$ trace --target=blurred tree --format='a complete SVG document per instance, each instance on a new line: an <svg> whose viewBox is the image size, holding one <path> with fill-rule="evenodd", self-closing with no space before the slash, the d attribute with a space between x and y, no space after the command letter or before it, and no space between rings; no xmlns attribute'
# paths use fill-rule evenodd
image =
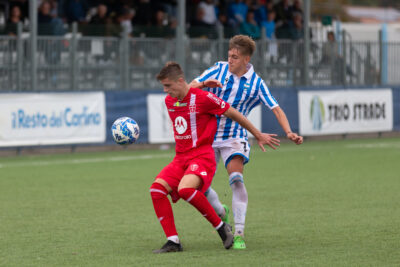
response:
<svg viewBox="0 0 400 267"><path fill-rule="evenodd" d="M313 17L314 20L321 20L322 17L327 16L331 16L333 19L337 19L343 21L357 21L357 19L353 18L347 14L344 8L345 5L350 5L351 0L332 0L328 1L324 0L312 0L311 13Z"/></svg>

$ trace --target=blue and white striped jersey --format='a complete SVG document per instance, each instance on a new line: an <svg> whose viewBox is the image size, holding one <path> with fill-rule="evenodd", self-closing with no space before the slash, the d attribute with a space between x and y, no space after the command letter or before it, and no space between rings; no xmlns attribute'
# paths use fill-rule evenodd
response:
<svg viewBox="0 0 400 267"><path fill-rule="evenodd" d="M227 102L233 107L247 117L251 110L260 103L262 103L272 109L278 106L278 102L274 99L264 81L255 73L252 65L248 64L247 68L248 70L242 77L238 77L230 72L228 69L228 62L220 61L208 69L195 79L198 83L210 79L217 79L222 83L223 87L221 88L204 88L204 90L208 90ZM215 141L226 140L230 138L239 138L247 140L248 137L246 129L242 128L239 124L224 116L220 116L217 121L218 125Z"/></svg>

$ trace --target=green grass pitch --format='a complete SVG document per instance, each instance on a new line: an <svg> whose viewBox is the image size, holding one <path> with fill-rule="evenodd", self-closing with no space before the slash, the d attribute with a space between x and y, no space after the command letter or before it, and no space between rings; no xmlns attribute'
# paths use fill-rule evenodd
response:
<svg viewBox="0 0 400 267"><path fill-rule="evenodd" d="M177 227L185 252L160 255L153 255L151 251L160 247L166 240L154 213L149 193L149 187L154 177L171 159L174 151L129 151L56 155L28 156L0 158L0 266L223 266L398 266L400 262L400 139L374 139L330 141L309 141L300 146L284 142L277 151L262 153L258 147L253 146L251 161L246 167L244 176L249 194L249 204L246 223L246 251L225 250L215 230L194 208L182 200L173 206ZM213 184L223 202L230 205L231 194L224 168L220 165Z"/></svg>

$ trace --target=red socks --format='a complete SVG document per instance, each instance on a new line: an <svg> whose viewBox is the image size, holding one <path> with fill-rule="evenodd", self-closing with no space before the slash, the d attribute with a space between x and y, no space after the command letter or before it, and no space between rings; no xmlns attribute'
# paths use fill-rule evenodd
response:
<svg viewBox="0 0 400 267"><path fill-rule="evenodd" d="M157 183L153 183L150 188L150 192L155 212L167 238L172 236L176 236L178 235L176 230L171 203L167 197L168 191L161 184ZM178 191L181 198L185 200L195 207L217 230L222 224L220 217L216 213L208 201L204 194L197 190L193 188L184 188Z"/></svg>
<svg viewBox="0 0 400 267"><path fill-rule="evenodd" d="M197 190L193 188L184 188L178 191L181 198L185 200L195 207L216 229L222 225L222 222L220 218L216 213L207 199L204 195L204 194Z"/></svg>
<svg viewBox="0 0 400 267"><path fill-rule="evenodd" d="M168 191L161 184L157 183L153 183L150 188L150 192L155 212L167 238L171 236L178 235L176 229L171 204L168 198L167 199Z"/></svg>

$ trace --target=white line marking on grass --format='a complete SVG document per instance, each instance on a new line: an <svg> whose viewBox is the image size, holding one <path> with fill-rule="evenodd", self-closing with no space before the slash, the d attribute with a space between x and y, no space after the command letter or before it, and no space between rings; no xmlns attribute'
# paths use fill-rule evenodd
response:
<svg viewBox="0 0 400 267"><path fill-rule="evenodd" d="M158 158L165 158L172 157L172 154L166 154L156 155L151 155L129 156L106 157L102 158L95 158L69 159L63 160L41 161L24 162L6 163L0 164L0 168L14 167L37 166L63 165L66 164L83 164L90 163L109 162L107 161L114 162L120 161L139 160L146 160Z"/></svg>

